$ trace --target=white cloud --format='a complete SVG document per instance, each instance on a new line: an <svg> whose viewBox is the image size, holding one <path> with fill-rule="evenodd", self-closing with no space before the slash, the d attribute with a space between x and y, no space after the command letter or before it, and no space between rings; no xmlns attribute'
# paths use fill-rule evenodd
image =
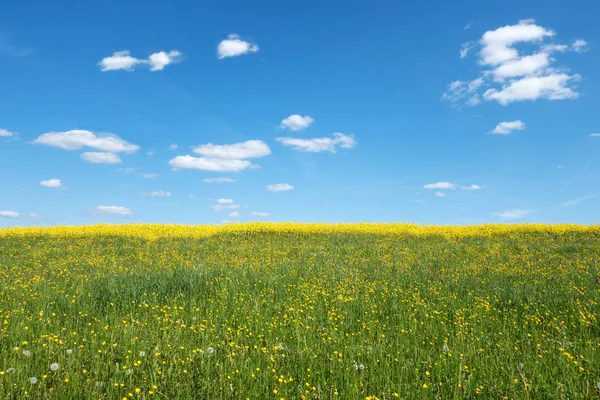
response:
<svg viewBox="0 0 600 400"><path fill-rule="evenodd" d="M146 154L149 156L151 156L155 154L155 151L148 151Z"/></svg>
<svg viewBox="0 0 600 400"><path fill-rule="evenodd" d="M473 184L465 186L461 186L459 187L463 190L472 191L481 190L485 187L480 186L476 184Z"/></svg>
<svg viewBox="0 0 600 400"><path fill-rule="evenodd" d="M120 51L114 52L112 56L107 57L101 60L98 64L103 72L106 71L120 70L133 71L134 67L135 66L141 63L144 63L144 61L131 56L129 50Z"/></svg>
<svg viewBox="0 0 600 400"><path fill-rule="evenodd" d="M501 82L507 78L511 78L528 75L535 74L547 67L551 61L549 54L542 52L531 55L522 57L518 59L507 61L492 71L495 80Z"/></svg>
<svg viewBox="0 0 600 400"><path fill-rule="evenodd" d="M504 219L521 219L525 217L531 213L535 212L535 210L511 209L513 210L509 210L502 212L496 213L492 213Z"/></svg>
<svg viewBox="0 0 600 400"><path fill-rule="evenodd" d="M150 67L150 71L156 71L163 70L166 65L173 64L181 61L182 54L176 50L172 50L168 52L162 51L152 54L146 59L141 59L131 56L130 51L126 50L114 52L112 56L106 57L98 63L102 72L120 70L133 71L137 65L147 65Z"/></svg>
<svg viewBox="0 0 600 400"><path fill-rule="evenodd" d="M0 217L7 218L15 218L13 219L20 218L21 216L21 214L17 212L11 211L0 211Z"/></svg>
<svg viewBox="0 0 600 400"><path fill-rule="evenodd" d="M91 213L97 214L118 215L131 215L133 211L128 208L120 206L104 206L103 205L96 207L89 210Z"/></svg>
<svg viewBox="0 0 600 400"><path fill-rule="evenodd" d="M593 133L588 136L590 137L600 137L600 133Z"/></svg>
<svg viewBox="0 0 600 400"><path fill-rule="evenodd" d="M122 162L121 158L117 155L113 153L105 152L84 152L79 156L83 159L91 163L100 164L100 163L105 164L118 164Z"/></svg>
<svg viewBox="0 0 600 400"><path fill-rule="evenodd" d="M178 149L179 146L176 144L174 143L169 146L169 150L174 150Z"/></svg>
<svg viewBox="0 0 600 400"><path fill-rule="evenodd" d="M121 172L128 174L129 174L137 170L139 168L128 167L126 168L119 168L118 171Z"/></svg>
<svg viewBox="0 0 600 400"><path fill-rule="evenodd" d="M561 204L559 204L563 207L571 207L579 205L580 203L590 199L598 197L600 194L596 193L597 194L594 194L583 196L579 198L565 202Z"/></svg>
<svg viewBox="0 0 600 400"><path fill-rule="evenodd" d="M588 44L583 39L575 40L571 46L553 43L544 43L544 41L555 36L555 32L536 24L534 19L520 20L516 25L509 25L485 32L480 41L463 43L461 50L461 58L465 58L471 47L480 46L479 57L479 66L483 69L477 78L482 80L477 87L470 86L464 81L456 81L451 83L442 98L453 103L463 102L471 106L479 104L482 98L487 101L496 101L502 105L520 101L543 99L553 100L574 99L579 96L574 85L581 77L577 74L569 74L567 68L558 68L551 66L555 61L551 54L569 51L584 52ZM521 55L517 46L524 46L532 53ZM484 86L488 88L481 94L479 89Z"/></svg>
<svg viewBox="0 0 600 400"><path fill-rule="evenodd" d="M308 115L304 116L305 117L295 114L287 117L282 120L280 124L280 128L284 129L288 129L292 131L299 131L307 128L314 123L314 119Z"/></svg>
<svg viewBox="0 0 600 400"><path fill-rule="evenodd" d="M225 183L230 183L235 182L235 180L231 178L224 177L222 178L209 178L203 179L203 182L208 183L214 183L218 184Z"/></svg>
<svg viewBox="0 0 600 400"><path fill-rule="evenodd" d="M40 182L40 185L49 188L64 188L64 186L62 184L60 179L50 179L48 180L44 180Z"/></svg>
<svg viewBox="0 0 600 400"><path fill-rule="evenodd" d="M536 100L541 98L551 100L574 99L578 97L578 93L568 86L572 82L580 81L580 75L570 75L563 73L554 73L546 76L530 76L517 80L513 80L508 84L503 86L501 90L493 89L489 89L483 94L483 98L488 101L495 100L502 105L506 105L512 102L528 100Z"/></svg>
<svg viewBox="0 0 600 400"><path fill-rule="evenodd" d="M571 47L575 52L583 52L587 51L587 49L588 43L584 40L579 39L574 41Z"/></svg>
<svg viewBox="0 0 600 400"><path fill-rule="evenodd" d="M434 194L438 197L446 197L446 194L442 192L439 192L439 191Z"/></svg>
<svg viewBox="0 0 600 400"><path fill-rule="evenodd" d="M176 50L172 50L167 53L163 51L151 54L148 58L148 62L150 66L150 71L158 71L163 70L166 65L168 65L179 62L181 59L182 54Z"/></svg>
<svg viewBox="0 0 600 400"><path fill-rule="evenodd" d="M269 213L265 212L252 212L251 215L259 217L269 217L270 215Z"/></svg>
<svg viewBox="0 0 600 400"><path fill-rule="evenodd" d="M87 147L102 151L116 153L122 152L129 153L133 153L139 150L139 146L127 142L115 135L97 135L92 132L84 130L72 130L61 132L50 132L43 134L33 141L34 144L39 144L61 148L65 150L78 150Z"/></svg>
<svg viewBox="0 0 600 400"><path fill-rule="evenodd" d="M438 183L427 184L423 186L423 188L428 189L455 189L457 185L447 182L436 182Z"/></svg>
<svg viewBox="0 0 600 400"><path fill-rule="evenodd" d="M540 42L546 37L555 36L554 32L540 26L536 25L534 20L529 19L519 21L518 25L510 25L499 28L493 31L489 31L485 32L481 40L482 48L480 52L481 63L487 65L497 65L518 58L518 51L512 46L518 43L529 42Z"/></svg>
<svg viewBox="0 0 600 400"><path fill-rule="evenodd" d="M233 212L229 214L229 217L234 218L236 218L240 216L240 213L238 212Z"/></svg>
<svg viewBox="0 0 600 400"><path fill-rule="evenodd" d="M218 199L216 204L211 206L211 209L216 212L219 212L230 209L236 209L240 208L240 205L236 204L233 200L234 199Z"/></svg>
<svg viewBox="0 0 600 400"><path fill-rule="evenodd" d="M143 178L150 179L154 178L160 175L157 174L145 173L144 173L141 174L141 175Z"/></svg>
<svg viewBox="0 0 600 400"><path fill-rule="evenodd" d="M494 134L499 134L504 135L509 134L516 130L523 130L526 128L525 123L519 120L507 122L500 122L491 133Z"/></svg>
<svg viewBox="0 0 600 400"><path fill-rule="evenodd" d="M227 39L220 42L217 48L217 55L219 60L224 58L238 56L249 53L257 52L260 48L254 43L242 40L239 35L235 34L230 34Z"/></svg>
<svg viewBox="0 0 600 400"><path fill-rule="evenodd" d="M557 168L560 169L564 168L564 166L559 164L558 166L557 164Z"/></svg>
<svg viewBox="0 0 600 400"><path fill-rule="evenodd" d="M245 169L255 167L250 161L246 160L234 159L194 157L189 155L177 156L169 161L169 165L175 169L195 169L216 172L238 172Z"/></svg>
<svg viewBox="0 0 600 400"><path fill-rule="evenodd" d="M290 146L299 151L312 152L320 152L327 151L333 153L337 152L337 147L348 149L355 147L357 143L353 135L346 135L342 133L334 133L333 138L318 138L306 139L287 137L280 137L275 140L277 141L285 146Z"/></svg>
<svg viewBox="0 0 600 400"><path fill-rule="evenodd" d="M269 155L271 152L270 148L263 142L259 140L252 140L248 141L226 145L215 145L210 143L193 148L194 153L210 158L237 159L257 158Z"/></svg>
<svg viewBox="0 0 600 400"><path fill-rule="evenodd" d="M271 192L276 192L293 190L294 186L291 185L286 183L283 183L279 184L271 184L266 186L266 189Z"/></svg>
<svg viewBox="0 0 600 400"><path fill-rule="evenodd" d="M153 191L149 193L145 193L141 194L144 196L153 197L171 197L171 192L167 192L160 190L158 191Z"/></svg>
<svg viewBox="0 0 600 400"><path fill-rule="evenodd" d="M8 131L9 130L4 129L0 129L0 137L9 137L16 136L16 133Z"/></svg>

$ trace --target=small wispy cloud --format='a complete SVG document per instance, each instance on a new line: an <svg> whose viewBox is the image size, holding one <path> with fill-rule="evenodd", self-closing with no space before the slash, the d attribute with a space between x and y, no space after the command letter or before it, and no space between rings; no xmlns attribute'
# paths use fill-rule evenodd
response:
<svg viewBox="0 0 600 400"><path fill-rule="evenodd" d="M222 177L220 178L209 178L203 179L203 182L208 183L214 183L218 184L225 183L231 183L235 182L235 180L231 178L226 177Z"/></svg>
<svg viewBox="0 0 600 400"><path fill-rule="evenodd" d="M114 215L121 216L130 215L132 214L132 210L128 208L120 206L106 206L102 205L97 207L89 209L88 211L93 214Z"/></svg>
<svg viewBox="0 0 600 400"><path fill-rule="evenodd" d="M271 192L277 192L293 190L294 188L295 187L287 183L281 183L279 184L271 184L266 186L266 189Z"/></svg>
<svg viewBox="0 0 600 400"><path fill-rule="evenodd" d="M508 220L521 219L534 212L536 211L534 210L520 209L511 209L513 210L509 210L502 212L497 212L492 214Z"/></svg>
<svg viewBox="0 0 600 400"><path fill-rule="evenodd" d="M592 194L580 197L576 199L559 204L563 207L572 207L577 206L581 203L583 202L597 197L600 196L600 193L594 193L596 194Z"/></svg>
<svg viewBox="0 0 600 400"><path fill-rule="evenodd" d="M271 215L267 212L252 212L251 215L259 217L268 217Z"/></svg>
<svg viewBox="0 0 600 400"><path fill-rule="evenodd" d="M457 185L449 182L439 182L435 183L427 184L422 187L425 189L455 189Z"/></svg>
<svg viewBox="0 0 600 400"><path fill-rule="evenodd" d="M519 120L507 122L500 122L491 133L494 134L506 135L518 130L524 130L526 127L525 123Z"/></svg>
<svg viewBox="0 0 600 400"><path fill-rule="evenodd" d="M148 197L171 197L171 192L169 192L160 190L158 191L153 191L148 193L144 193L141 195Z"/></svg>

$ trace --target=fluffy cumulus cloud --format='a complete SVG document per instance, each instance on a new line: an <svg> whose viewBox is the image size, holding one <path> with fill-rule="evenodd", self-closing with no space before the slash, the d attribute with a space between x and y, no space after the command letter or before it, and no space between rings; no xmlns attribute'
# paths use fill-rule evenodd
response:
<svg viewBox="0 0 600 400"><path fill-rule="evenodd" d="M198 146L194 148L193 152L203 157L196 157L188 155L175 157L168 162L173 169L196 169L214 172L238 172L250 168L260 168L247 160L250 158L259 158L271 154L270 148L263 142L259 140L251 140L249 141L225 145L217 145L210 143Z"/></svg>
<svg viewBox="0 0 600 400"><path fill-rule="evenodd" d="M181 61L182 53L176 50L172 50L168 52L162 51L152 54L146 59L139 59L131 55L130 51L126 50L114 52L112 56L106 57L101 60L98 64L102 72L119 70L132 71L138 66L145 66L149 67L150 71L159 71L164 69L168 65Z"/></svg>
<svg viewBox="0 0 600 400"><path fill-rule="evenodd" d="M64 186L62 184L60 179L47 179L49 180L44 180L40 182L40 185L44 187L51 188L64 188Z"/></svg>
<svg viewBox="0 0 600 400"><path fill-rule="evenodd" d="M16 133L9 131L5 129L0 129L0 137L11 137L16 136Z"/></svg>
<svg viewBox="0 0 600 400"><path fill-rule="evenodd" d="M494 213L494 215L498 216L501 218L509 220L520 219L524 218L528 215L534 212L536 210L518 209L514 209L510 210L506 210L508 211Z"/></svg>
<svg viewBox="0 0 600 400"><path fill-rule="evenodd" d="M438 183L433 183L424 185L423 188L428 189L436 189L440 190L449 189L455 189L457 185L449 182L436 182Z"/></svg>
<svg viewBox="0 0 600 400"><path fill-rule="evenodd" d="M340 148L349 149L355 147L357 143L353 135L346 135L342 133L334 133L333 137L304 139L300 138L286 137L280 137L276 139L277 141L285 146L289 146L299 151L310 152L328 152L335 153L338 147Z"/></svg>
<svg viewBox="0 0 600 400"><path fill-rule="evenodd" d="M0 211L0 217L5 218L14 218L12 219L20 218L21 216L21 214L17 212L13 211Z"/></svg>
<svg viewBox="0 0 600 400"><path fill-rule="evenodd" d="M235 180L231 178L226 177L222 177L220 178L209 178L203 179L203 182L208 183L214 183L218 184L225 183L231 183L235 182Z"/></svg>
<svg viewBox="0 0 600 400"><path fill-rule="evenodd" d="M223 198L217 200L216 204L212 205L211 209L216 212L220 212L225 210L236 209L240 208L240 205L235 203L233 199L223 199Z"/></svg>
<svg viewBox="0 0 600 400"><path fill-rule="evenodd" d="M158 191L153 191L148 193L144 193L141 195L148 197L171 197L171 192L168 192L160 190Z"/></svg>
<svg viewBox="0 0 600 400"><path fill-rule="evenodd" d="M218 45L217 49L217 53L218 59L223 59L229 57L233 57L242 55L250 53L258 52L259 48L256 44L248 41L242 40L239 35L235 34L230 34L226 39L221 41Z"/></svg>
<svg viewBox="0 0 600 400"><path fill-rule="evenodd" d="M526 128L525 123L519 120L514 121L506 122L500 122L491 133L494 134L506 135L511 133L517 130L523 130Z"/></svg>
<svg viewBox="0 0 600 400"><path fill-rule="evenodd" d="M103 205L90 209L89 211L94 214L113 215L123 216L132 214L132 210L128 208L120 206L108 206Z"/></svg>
<svg viewBox="0 0 600 400"><path fill-rule="evenodd" d="M266 189L271 192L277 192L293 190L294 186L291 185L286 183L282 183L278 184L271 184L266 186Z"/></svg>
<svg viewBox="0 0 600 400"><path fill-rule="evenodd" d="M133 153L139 150L139 146L129 143L115 135L106 134L104 135L97 135L91 131L83 130L72 130L61 132L49 132L41 135L32 143L50 146L72 151L84 148L89 148L106 152L117 153L123 152L126 153Z"/></svg>
<svg viewBox="0 0 600 400"><path fill-rule="evenodd" d="M84 160L96 164L117 164L122 163L121 158L116 154L108 152L84 152L79 156Z"/></svg>
<svg viewBox="0 0 600 400"><path fill-rule="evenodd" d="M288 129L292 131L298 131L306 129L314 123L314 119L308 115L304 116L295 114L283 119L280 124L280 128L284 129Z"/></svg>
<svg viewBox="0 0 600 400"><path fill-rule="evenodd" d="M169 161L170 166L175 169L195 169L214 172L238 172L253 166L251 162L247 160L214 158L196 157L186 155L184 156L177 156Z"/></svg>
<svg viewBox="0 0 600 400"><path fill-rule="evenodd" d="M581 79L578 74L570 73L567 68L554 66L556 54L568 51L581 52L587 50L587 43L579 38L570 45L561 44L552 42L556 35L554 31L536 24L535 19L520 20L516 25L509 25L485 32L479 41L464 43L460 52L461 58L466 58L472 48L478 48L478 64L481 68L480 76L470 81L456 81L451 83L443 95L444 99L456 104L476 105L483 101L495 101L503 105L526 100L533 101L539 99L557 100L578 98L579 94L576 90L576 83Z"/></svg>
<svg viewBox="0 0 600 400"><path fill-rule="evenodd" d="M475 184L470 184L472 185L460 186L460 187L462 190L473 191L481 190L485 187Z"/></svg>
<svg viewBox="0 0 600 400"><path fill-rule="evenodd" d="M226 145L215 145L211 143L195 147L193 152L202 156L212 158L236 159L259 158L271 154L270 148L263 142L259 140L251 140L249 141Z"/></svg>

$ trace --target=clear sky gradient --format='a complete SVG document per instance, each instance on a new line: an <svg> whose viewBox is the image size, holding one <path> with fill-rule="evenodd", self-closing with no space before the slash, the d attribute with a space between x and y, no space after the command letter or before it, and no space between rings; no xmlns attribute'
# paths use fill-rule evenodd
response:
<svg viewBox="0 0 600 400"><path fill-rule="evenodd" d="M218 1L12 1L0 7L0 226L144 222L198 224L228 221L377 222L413 222L425 224L473 224L489 222L568 222L590 224L600 222L600 42L600 2L528 1L481 2L315 1Z"/></svg>

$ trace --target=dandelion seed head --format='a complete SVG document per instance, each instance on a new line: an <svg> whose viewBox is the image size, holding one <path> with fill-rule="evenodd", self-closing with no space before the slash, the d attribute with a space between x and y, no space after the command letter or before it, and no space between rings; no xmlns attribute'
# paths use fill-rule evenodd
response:
<svg viewBox="0 0 600 400"><path fill-rule="evenodd" d="M30 377L29 380L30 384L35 385L38 381L39 380L35 377Z"/></svg>
<svg viewBox="0 0 600 400"><path fill-rule="evenodd" d="M73 352L73 350L71 349L67 349L66 352L67 355L71 355Z"/></svg>
<svg viewBox="0 0 600 400"><path fill-rule="evenodd" d="M15 368L11 367L7 369L6 372L7 373L13 373L17 370Z"/></svg>
<svg viewBox="0 0 600 400"><path fill-rule="evenodd" d="M59 364L57 363L52 363L50 366L51 371L57 371L59 368Z"/></svg>
<svg viewBox="0 0 600 400"><path fill-rule="evenodd" d="M126 375L131 375L133 373L133 369L129 369L125 371Z"/></svg>
<svg viewBox="0 0 600 400"><path fill-rule="evenodd" d="M207 353L210 354L214 353L214 348L212 347L208 347L206 350Z"/></svg>
<svg viewBox="0 0 600 400"><path fill-rule="evenodd" d="M24 350L23 353L23 355L27 357L31 356L31 351L27 350Z"/></svg>
<svg viewBox="0 0 600 400"><path fill-rule="evenodd" d="M143 351L140 351L139 354L140 357L143 357L147 354Z"/></svg>

